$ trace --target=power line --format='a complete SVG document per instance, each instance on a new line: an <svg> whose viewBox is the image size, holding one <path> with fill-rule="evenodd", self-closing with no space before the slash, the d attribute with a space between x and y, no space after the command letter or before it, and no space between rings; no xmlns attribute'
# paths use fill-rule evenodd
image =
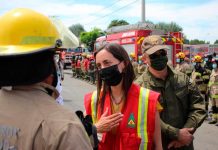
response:
<svg viewBox="0 0 218 150"><path fill-rule="evenodd" d="M111 5L107 7L105 7L99 10L96 11L99 12L109 8L115 5L120 1L123 1L121 0L117 0L116 2Z"/></svg>
<svg viewBox="0 0 218 150"><path fill-rule="evenodd" d="M122 0L118 0L110 5L110 6L107 6L100 9L99 10L95 11L97 13L97 12L101 12L101 11L105 10L113 6L120 2L120 1L122 1ZM73 20L72 22L78 21L78 19ZM87 18L82 19L83 20L87 19ZM93 16L93 15L90 15ZM81 20L81 19L80 20Z"/></svg>
<svg viewBox="0 0 218 150"><path fill-rule="evenodd" d="M83 25L87 25L95 21L98 21L110 15L123 9L136 2L137 1L139 0L134 0L133 2L129 3L126 5L110 13L103 16L102 15L100 19L96 19L89 22Z"/></svg>

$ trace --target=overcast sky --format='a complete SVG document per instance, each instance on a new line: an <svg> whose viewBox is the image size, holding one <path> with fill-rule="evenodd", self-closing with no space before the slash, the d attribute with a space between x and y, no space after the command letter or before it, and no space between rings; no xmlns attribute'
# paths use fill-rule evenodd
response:
<svg viewBox="0 0 218 150"><path fill-rule="evenodd" d="M141 20L141 0L0 0L0 15L14 8L31 8L42 13L46 15L53 16L58 16L67 27L73 24L79 23L83 25L86 31L88 31L95 27L102 28L100 29L105 30L110 22L114 19L123 19L132 24L136 23ZM218 38L218 0L146 0L146 19L155 23L162 22L170 23L171 21L175 22L182 27L184 33L188 39L196 39L208 41L212 43Z"/></svg>

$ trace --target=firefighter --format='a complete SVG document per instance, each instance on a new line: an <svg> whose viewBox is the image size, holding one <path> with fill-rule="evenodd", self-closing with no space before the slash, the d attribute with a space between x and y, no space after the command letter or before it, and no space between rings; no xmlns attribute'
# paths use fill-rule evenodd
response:
<svg viewBox="0 0 218 150"><path fill-rule="evenodd" d="M72 77L75 77L76 75L76 70L75 65L76 67L76 55L74 54L72 54L71 62L72 72Z"/></svg>
<svg viewBox="0 0 218 150"><path fill-rule="evenodd" d="M203 61L201 56L200 55L196 55L195 57L194 55L194 63L195 61L194 71L192 73L191 78L191 82L192 82L197 85L197 86L201 93L204 98L205 105L205 109L207 112L208 114L208 105L209 100L208 102L209 97L208 99L209 92L208 94L208 89L207 89L210 77L211 71L208 69L204 68L202 63Z"/></svg>
<svg viewBox="0 0 218 150"><path fill-rule="evenodd" d="M81 71L82 73L81 68L81 64L82 56L78 55L76 61L76 67L75 65L76 73L76 78L82 78L82 74Z"/></svg>
<svg viewBox="0 0 218 150"><path fill-rule="evenodd" d="M96 67L94 57L92 54L89 58L89 62L90 61L88 69L90 81L92 84L95 84L96 78Z"/></svg>
<svg viewBox="0 0 218 150"><path fill-rule="evenodd" d="M212 68L213 68L212 72L210 76L210 80L208 85L210 96L210 100L212 108L212 117L210 121L209 120L209 124L213 124L217 123L216 125L218 125L218 99L218 72L217 63L215 60L212 64Z"/></svg>
<svg viewBox="0 0 218 150"><path fill-rule="evenodd" d="M186 56L185 53L181 52L177 53L179 54L176 54L177 59L176 60L177 64L175 68L176 71L178 71L182 72L186 74L190 77L191 74L193 69L191 65L189 64L189 60Z"/></svg>
<svg viewBox="0 0 218 150"><path fill-rule="evenodd" d="M213 58L212 55L208 55L204 57L205 66L204 66L206 69L213 70L212 66L213 62L213 60L212 62Z"/></svg>
<svg viewBox="0 0 218 150"><path fill-rule="evenodd" d="M65 61L66 59L66 51L65 53L64 49L60 49L60 54L59 52L60 56L59 56L64 69L66 69ZM59 43L59 42L58 41L58 43Z"/></svg>
<svg viewBox="0 0 218 150"><path fill-rule="evenodd" d="M85 53L84 52L82 64L83 68L82 66L83 70L82 68L83 74L83 79L88 80L88 65L89 61L87 57L88 55Z"/></svg>
<svg viewBox="0 0 218 150"><path fill-rule="evenodd" d="M59 37L57 30L48 17L41 14L30 9L22 8L11 10L11 11L0 17L0 23L3 30L0 30L0 66L1 70L0 77L0 87L2 87L0 91L0 149L14 149L25 150L38 149L62 150L67 149L90 150L92 149L87 135L81 123L78 119L75 114L56 103L55 98L59 95L55 87L57 83L57 75L54 58L56 41Z"/></svg>

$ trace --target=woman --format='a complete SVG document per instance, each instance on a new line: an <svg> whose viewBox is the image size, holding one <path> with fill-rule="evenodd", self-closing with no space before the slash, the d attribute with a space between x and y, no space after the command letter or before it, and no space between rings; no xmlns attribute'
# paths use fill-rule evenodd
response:
<svg viewBox="0 0 218 150"><path fill-rule="evenodd" d="M156 110L157 101L159 97L158 93L140 87L132 82L135 77L133 69L127 53L122 46L114 43L108 43L95 52L95 56L98 76L97 91L86 95L85 98L85 104L86 114L91 115L98 132L98 136L101 135L99 146L99 150L162 150L160 130L160 121L158 112Z"/></svg>

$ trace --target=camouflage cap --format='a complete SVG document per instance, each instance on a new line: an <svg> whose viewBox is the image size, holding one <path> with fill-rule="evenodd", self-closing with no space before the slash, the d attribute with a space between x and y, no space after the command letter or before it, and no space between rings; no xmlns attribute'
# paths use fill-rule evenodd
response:
<svg viewBox="0 0 218 150"><path fill-rule="evenodd" d="M141 48L142 48L142 52L145 53L145 52L149 55L154 53L159 50L164 49L164 50L168 50L170 48L166 45L163 45L164 43L162 39L159 35L150 35L152 36L145 37L145 38L142 43Z"/></svg>

